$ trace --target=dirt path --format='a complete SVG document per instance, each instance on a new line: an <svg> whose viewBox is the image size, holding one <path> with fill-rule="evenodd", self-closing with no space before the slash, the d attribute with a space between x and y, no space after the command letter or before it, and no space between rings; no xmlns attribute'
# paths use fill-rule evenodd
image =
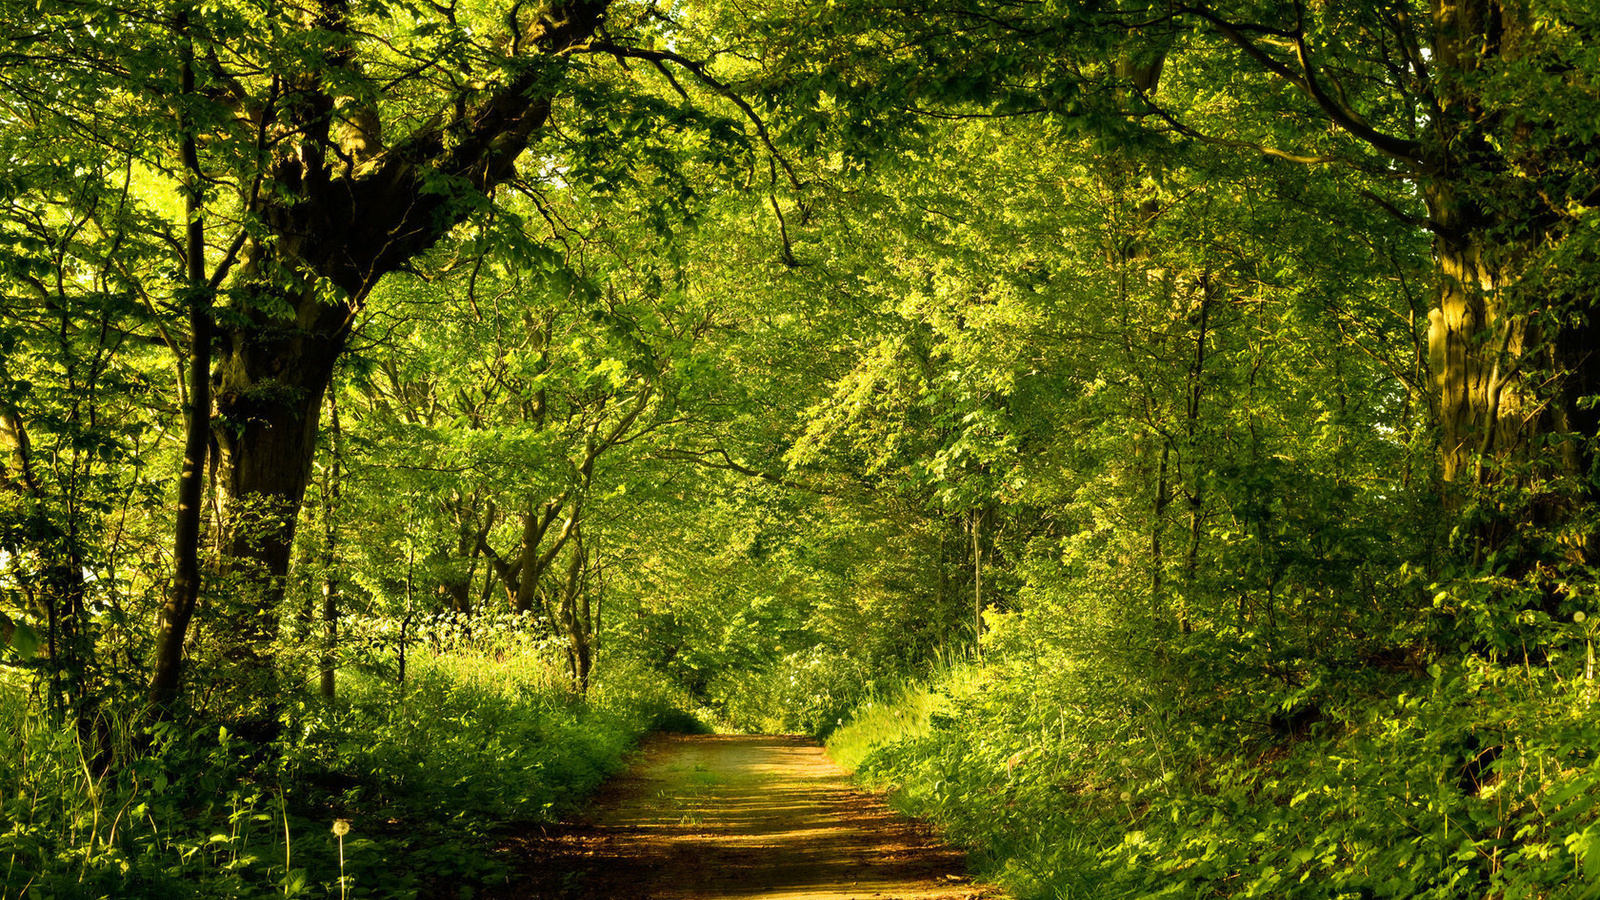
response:
<svg viewBox="0 0 1600 900"><path fill-rule="evenodd" d="M854 789L813 743L791 736L658 736L645 746L632 769L604 790L584 819L507 847L529 862L521 876L500 898L522 900L733 900L738 897L777 900L970 900L1000 896L965 879L961 854L940 845L926 828L894 814L878 798Z"/></svg>

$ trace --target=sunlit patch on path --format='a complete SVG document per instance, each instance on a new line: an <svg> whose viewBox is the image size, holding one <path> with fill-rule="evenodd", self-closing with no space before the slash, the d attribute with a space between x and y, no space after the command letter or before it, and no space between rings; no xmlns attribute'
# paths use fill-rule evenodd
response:
<svg viewBox="0 0 1600 900"><path fill-rule="evenodd" d="M505 900L717 900L741 898L776 900L971 900L1001 895L965 879L962 854L941 845L925 827L894 814L876 797L854 789L813 743L792 736L660 736L647 745L631 771L610 786L581 821L513 842L507 849L523 857L523 873L496 896Z"/></svg>

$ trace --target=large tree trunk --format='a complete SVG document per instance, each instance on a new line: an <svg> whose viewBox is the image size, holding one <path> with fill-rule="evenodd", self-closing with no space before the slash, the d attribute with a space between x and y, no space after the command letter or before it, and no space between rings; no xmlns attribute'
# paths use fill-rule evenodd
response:
<svg viewBox="0 0 1600 900"><path fill-rule="evenodd" d="M1471 529L1479 555L1526 535L1525 529L1571 519L1578 506L1596 500L1589 475L1598 415L1579 401L1600 389L1592 299L1564 291L1539 262L1540 255L1563 240L1566 210L1526 173L1546 167L1549 155L1578 151L1560 141L1528 140L1521 129L1506 135L1507 103L1474 92L1486 68L1517 65L1517 56L1533 45L1527 8L1481 0L1436 0L1433 10L1433 63L1438 74L1437 154L1424 184L1439 282L1439 306L1430 313L1429 345L1438 409L1441 469L1449 502L1459 504L1474 496L1488 500ZM1563 539L1563 554L1573 561L1595 562L1596 540L1591 528ZM1519 569L1538 562L1525 552Z"/></svg>
<svg viewBox="0 0 1600 900"><path fill-rule="evenodd" d="M1500 55L1506 26L1517 27L1492 0L1434 0L1432 45L1438 85L1435 98L1440 114L1434 125L1436 148L1423 189L1433 233L1439 295L1439 306L1430 312L1429 353L1436 394L1442 475L1447 484L1478 485L1490 474L1486 464L1491 455L1506 459L1527 446L1536 426L1524 412L1531 407L1520 376L1527 339L1528 310L1511 307L1508 286L1516 265L1511 248L1495 246L1496 214L1485 207L1486 193L1507 187L1505 164L1488 139L1482 99L1466 87L1469 77Z"/></svg>
<svg viewBox="0 0 1600 900"><path fill-rule="evenodd" d="M1430 313L1429 342L1438 401L1442 474L1446 481L1481 483L1486 476L1485 464L1492 456L1509 457L1526 448L1537 424L1527 413L1530 403L1519 375L1529 337L1527 312L1507 308L1493 272L1484 262L1476 233L1482 226L1469 221L1478 217L1453 198L1447 187L1433 187L1428 193L1433 220L1443 233L1434 241L1440 280L1439 306Z"/></svg>
<svg viewBox="0 0 1600 900"><path fill-rule="evenodd" d="M221 570L227 602L217 612L226 670L218 681L240 695L223 701L231 706L274 695L275 666L272 657L298 516L311 475L321 409L331 380L334 362L343 345L343 331L327 322L335 308L323 307L308 328L272 323L224 330L213 380L217 415L214 431L218 452L217 491L222 520Z"/></svg>

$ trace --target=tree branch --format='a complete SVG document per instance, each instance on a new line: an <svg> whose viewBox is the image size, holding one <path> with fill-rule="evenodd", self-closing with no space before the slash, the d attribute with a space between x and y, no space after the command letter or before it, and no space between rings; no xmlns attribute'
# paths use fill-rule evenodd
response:
<svg viewBox="0 0 1600 900"><path fill-rule="evenodd" d="M730 471L793 489L830 497L836 492L810 483L799 481L745 466L734 461L725 449L717 448L701 451L666 448L653 454L656 459L690 462L700 467ZM720 457L720 462L713 457Z"/></svg>
<svg viewBox="0 0 1600 900"><path fill-rule="evenodd" d="M665 62L671 62L687 70L708 87L737 106L753 125L763 144L784 170L791 185L795 190L803 190L803 185L791 165L775 146L765 122L756 112L751 105L729 86L709 73L704 63L689 59L671 51L649 50L601 42L582 48L583 52L606 53L619 58L633 58L645 60L659 65Z"/></svg>
<svg viewBox="0 0 1600 900"><path fill-rule="evenodd" d="M1264 69L1298 88L1309 97L1330 120L1348 133L1383 153L1399 160L1418 166L1424 163L1421 144L1381 132L1364 122L1360 116L1328 94L1319 81L1302 28L1297 27L1292 34L1300 71L1273 57L1244 33L1248 30L1265 31L1259 27L1232 23L1212 11L1203 3L1187 9L1212 25L1215 29Z"/></svg>

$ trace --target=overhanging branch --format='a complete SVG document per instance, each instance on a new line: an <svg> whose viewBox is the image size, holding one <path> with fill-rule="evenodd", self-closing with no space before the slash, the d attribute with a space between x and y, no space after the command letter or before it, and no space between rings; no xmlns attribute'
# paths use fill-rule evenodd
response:
<svg viewBox="0 0 1600 900"><path fill-rule="evenodd" d="M1229 22L1202 3L1187 10L1207 22L1219 33L1269 73L1277 76L1306 94L1332 122L1348 133L1383 153L1396 159L1419 166L1424 162L1420 143L1382 132L1372 127L1350 108L1333 97L1324 89L1311 60L1303 29L1298 27L1287 35L1294 41L1298 71L1289 64L1274 57L1248 36L1245 32L1278 33L1261 27Z"/></svg>
<svg viewBox="0 0 1600 900"><path fill-rule="evenodd" d="M655 452L654 457L664 460L688 462L701 467L729 471L793 489L826 496L833 495L833 491L808 483L752 468L735 462L724 448L717 448L701 451L667 448Z"/></svg>
<svg viewBox="0 0 1600 900"><path fill-rule="evenodd" d="M792 166L776 147L764 121L747 101L725 83L710 74L704 63L689 59L671 51L661 51L623 46L608 42L593 42L573 52L607 53L620 59L632 58L648 61L658 66L670 62L687 70L703 84L738 107L755 128L762 143L785 172L792 189L801 190L803 186Z"/></svg>

